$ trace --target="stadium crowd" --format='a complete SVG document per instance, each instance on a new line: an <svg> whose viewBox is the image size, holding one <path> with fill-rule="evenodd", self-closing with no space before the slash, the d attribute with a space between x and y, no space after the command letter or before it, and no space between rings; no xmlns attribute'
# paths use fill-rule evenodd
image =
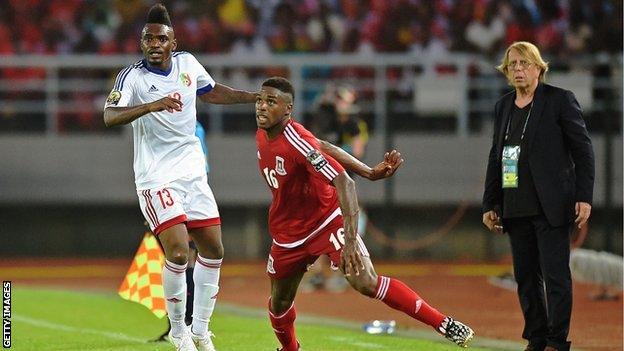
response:
<svg viewBox="0 0 624 351"><path fill-rule="evenodd" d="M622 50L622 2L617 0L431 0L258 0L168 1L163 3L171 10L181 49L197 53L230 53L349 52L411 52L415 54L444 54L449 51L476 52L494 55L514 41L527 40L536 43L546 54L562 56L579 53L618 52ZM91 53L103 54L138 53L137 36L144 20L145 11L154 2L145 0L2 0L3 5L0 14L0 54L44 54Z"/></svg>
<svg viewBox="0 0 624 351"><path fill-rule="evenodd" d="M519 40L535 42L549 61L568 62L570 57L581 57L585 54L622 53L622 1L616 0L290 0L161 0L170 9L179 49L200 55L217 53L256 57L272 53L367 53L380 52L401 53L434 60L452 53L478 53L495 61L507 45ZM146 10L155 0L0 0L0 55L125 54L140 55L139 38ZM13 101L14 105L0 109L0 131L42 131L46 129L45 110L21 112L21 105L45 99L45 91L28 91L13 83L46 80L46 70L40 67L0 67L0 99ZM104 127L99 116L101 93L82 91L61 92L58 97L61 103L57 113L55 130L61 131L102 131ZM338 80L350 77L371 78L371 70L343 67L331 70L306 70L303 74ZM78 70L64 69L57 74L62 79L113 79L113 71ZM232 72L227 82L243 86L252 77L288 74L284 72L252 71ZM403 94L406 101L410 99L413 75L393 68L387 77L401 87L408 87ZM303 91L306 101L314 101L316 91ZM373 90L359 92L363 98L374 95ZM232 130L240 129L235 122ZM371 122L371 114L364 116ZM235 79L240 76L242 83Z"/></svg>

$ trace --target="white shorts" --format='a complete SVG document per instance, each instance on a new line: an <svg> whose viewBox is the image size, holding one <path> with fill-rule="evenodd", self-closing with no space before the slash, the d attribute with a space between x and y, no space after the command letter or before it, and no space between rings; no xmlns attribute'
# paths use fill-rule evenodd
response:
<svg viewBox="0 0 624 351"><path fill-rule="evenodd" d="M217 205L213 194L207 182L207 177L205 173L202 176L186 176L156 188L137 191L142 212L154 234L158 234L164 230L180 223L186 223L186 228L191 229L221 224Z"/></svg>

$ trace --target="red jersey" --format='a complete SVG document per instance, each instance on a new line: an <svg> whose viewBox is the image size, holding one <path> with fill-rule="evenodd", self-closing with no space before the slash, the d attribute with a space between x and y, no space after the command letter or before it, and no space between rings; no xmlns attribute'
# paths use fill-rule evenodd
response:
<svg viewBox="0 0 624 351"><path fill-rule="evenodd" d="M272 140L268 140L266 130L258 129L256 135L258 154L258 162L260 173L269 186L273 197L269 213L269 231L276 245L288 248L297 247L319 232L334 219L341 215L337 193L332 183L333 179L345 170L334 158L320 152L320 146L315 136L301 125L291 119L282 133Z"/></svg>

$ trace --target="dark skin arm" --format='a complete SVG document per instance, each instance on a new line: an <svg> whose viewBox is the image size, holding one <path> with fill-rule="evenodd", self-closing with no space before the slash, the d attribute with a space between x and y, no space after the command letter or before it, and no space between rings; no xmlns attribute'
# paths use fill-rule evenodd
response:
<svg viewBox="0 0 624 351"><path fill-rule="evenodd" d="M182 103L180 100L170 97L165 97L152 102L130 107L107 107L104 111L104 124L108 127L127 124L151 112L158 112L166 110L170 112L178 111L182 111Z"/></svg>
<svg viewBox="0 0 624 351"><path fill-rule="evenodd" d="M166 110L170 112L182 110L182 104L180 100L170 97L166 97L153 102L131 107L109 107L104 110L104 121L107 127L119 125L128 124L146 114ZM205 102L217 104L226 104L249 103L255 102L256 94L251 92L236 90L221 84L216 84L214 88L208 93L201 95L200 99Z"/></svg>
<svg viewBox="0 0 624 351"><path fill-rule="evenodd" d="M357 229L359 209L356 190L354 181L350 178L346 172L341 172L332 182L336 189L344 223L344 227L345 242L341 256L341 269L347 277L352 274L359 275L360 270L364 267L363 261L360 253L357 248Z"/></svg>
<svg viewBox="0 0 624 351"><path fill-rule="evenodd" d="M405 160L401 158L401 154L396 149L385 153L384 160L373 167L372 168L362 162L342 149L324 140L317 139L320 145L321 151L329 155L341 164L344 168L357 174L362 177L373 181L385 178L391 177L402 164Z"/></svg>
<svg viewBox="0 0 624 351"><path fill-rule="evenodd" d="M255 103L257 93L253 92L249 92L241 90L237 90L222 84L216 83L213 89L209 92L205 94L198 96L203 102L215 104L232 104L251 103Z"/></svg>

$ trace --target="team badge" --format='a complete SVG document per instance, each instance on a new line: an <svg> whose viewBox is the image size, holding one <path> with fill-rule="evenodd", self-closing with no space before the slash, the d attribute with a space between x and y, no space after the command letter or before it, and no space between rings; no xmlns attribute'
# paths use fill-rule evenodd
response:
<svg viewBox="0 0 624 351"><path fill-rule="evenodd" d="M270 255L269 255L267 263L267 272L272 274L276 274L276 272L274 268L274 260L272 256Z"/></svg>
<svg viewBox="0 0 624 351"><path fill-rule="evenodd" d="M324 157L318 150L314 149L312 149L307 153L306 158L312 165L318 173L328 162L327 161Z"/></svg>
<svg viewBox="0 0 624 351"><path fill-rule="evenodd" d="M121 92L117 90L113 90L109 95L107 98L106 103L108 105L117 105L121 98Z"/></svg>
<svg viewBox="0 0 624 351"><path fill-rule="evenodd" d="M180 76L180 80L184 86L190 87L192 82L190 77L188 73L181 73Z"/></svg>
<svg viewBox="0 0 624 351"><path fill-rule="evenodd" d="M276 156L276 162L275 169L276 173L282 176L285 176L287 173L285 169L284 163L284 159L279 156Z"/></svg>

